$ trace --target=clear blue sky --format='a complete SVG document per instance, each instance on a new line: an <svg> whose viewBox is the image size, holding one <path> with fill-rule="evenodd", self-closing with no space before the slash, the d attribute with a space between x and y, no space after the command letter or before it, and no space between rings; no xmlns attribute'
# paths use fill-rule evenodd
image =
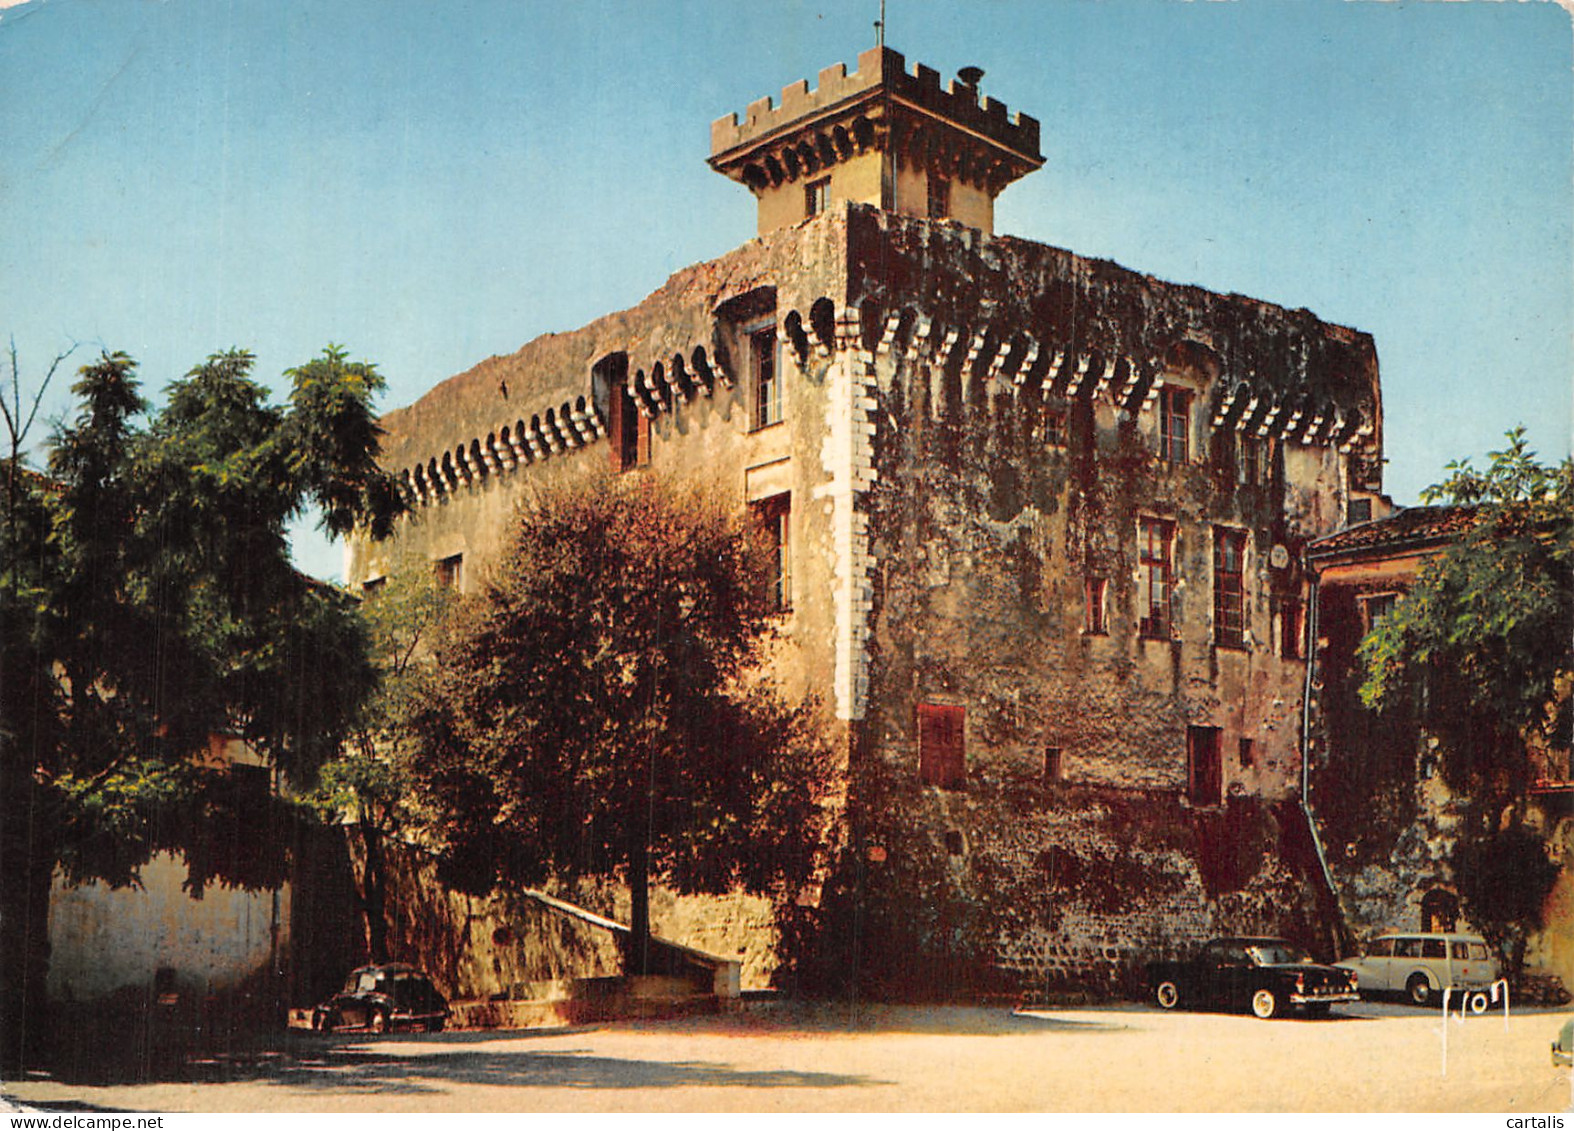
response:
<svg viewBox="0 0 1574 1131"><path fill-rule="evenodd" d="M132 353L153 393L216 350L248 347L267 382L336 341L382 369L393 408L483 358L637 302L685 264L721 254L753 236L753 199L705 166L710 121L872 45L878 0L624 2L317 0L0 0L0 336L13 335L27 375L72 340ZM1041 119L1046 166L1001 197L996 228L1181 282L1261 297L1373 333L1383 370L1390 494L1407 504L1456 457L1480 457L1521 421L1548 459L1570 450L1574 355L1574 33L1568 12L1552 3L1380 3L1280 0L1180 4L1164 0L890 0L888 45L949 75L968 63L985 67L984 92ZM305 569L335 576L339 551L305 536L296 547Z"/></svg>

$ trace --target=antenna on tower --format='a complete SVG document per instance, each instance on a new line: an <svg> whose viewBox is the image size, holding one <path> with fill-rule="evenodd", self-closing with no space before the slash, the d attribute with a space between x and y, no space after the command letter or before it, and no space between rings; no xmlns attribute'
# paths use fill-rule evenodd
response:
<svg viewBox="0 0 1574 1131"><path fill-rule="evenodd" d="M874 25L876 32L876 46L883 49L885 38L886 16L886 0L880 0L880 16Z"/></svg>

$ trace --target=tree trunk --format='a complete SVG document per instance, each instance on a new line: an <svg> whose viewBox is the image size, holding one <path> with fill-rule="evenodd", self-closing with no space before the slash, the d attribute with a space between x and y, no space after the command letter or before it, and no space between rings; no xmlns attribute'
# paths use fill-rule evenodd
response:
<svg viewBox="0 0 1574 1131"><path fill-rule="evenodd" d="M14 1080L26 1066L40 1063L48 1033L46 983L49 961L49 908L55 856L37 835L29 803L37 787L31 781L5 790L3 829L0 833L0 1073Z"/></svg>
<svg viewBox="0 0 1574 1131"><path fill-rule="evenodd" d="M387 874L381 834L369 821L363 819L359 824L365 857L361 899L370 961L381 964L388 961L388 926L386 908Z"/></svg>
<svg viewBox="0 0 1574 1131"><path fill-rule="evenodd" d="M651 943L649 909L649 858L648 845L643 835L635 834L629 849L629 880L631 891L631 929L625 966L625 975L649 974Z"/></svg>

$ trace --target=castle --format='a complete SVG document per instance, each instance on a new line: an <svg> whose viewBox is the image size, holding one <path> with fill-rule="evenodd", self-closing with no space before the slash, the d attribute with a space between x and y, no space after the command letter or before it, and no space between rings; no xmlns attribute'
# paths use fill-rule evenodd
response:
<svg viewBox="0 0 1574 1131"><path fill-rule="evenodd" d="M1331 895L1304 797L1305 545L1364 516L1382 496L1382 412L1376 351L1369 335L1263 302L1169 283L1056 247L993 233L994 201L1009 184L1043 165L1039 123L981 94L972 68L950 82L881 46L837 66L712 124L710 164L757 197L759 237L724 256L680 271L638 306L485 361L384 417L386 461L412 508L390 543L351 542L346 579L371 592L397 563L419 562L464 591L498 558L522 492L593 474L703 481L766 520L777 545L772 579L784 619L776 673L787 695L822 698L849 778L834 861L795 929L815 937L820 969L854 970L869 991L891 995L1118 984L1137 966L1216 932L1284 932L1330 956ZM774 932L747 969L761 981L781 959ZM693 942L658 916L657 933Z"/></svg>

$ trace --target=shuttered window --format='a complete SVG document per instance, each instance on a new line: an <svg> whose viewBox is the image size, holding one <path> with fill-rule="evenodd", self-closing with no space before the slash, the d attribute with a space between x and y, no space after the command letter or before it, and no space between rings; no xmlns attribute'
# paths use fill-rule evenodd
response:
<svg viewBox="0 0 1574 1131"><path fill-rule="evenodd" d="M918 729L920 776L923 784L937 786L944 789L961 789L965 783L965 712L963 707L922 703L918 708Z"/></svg>

